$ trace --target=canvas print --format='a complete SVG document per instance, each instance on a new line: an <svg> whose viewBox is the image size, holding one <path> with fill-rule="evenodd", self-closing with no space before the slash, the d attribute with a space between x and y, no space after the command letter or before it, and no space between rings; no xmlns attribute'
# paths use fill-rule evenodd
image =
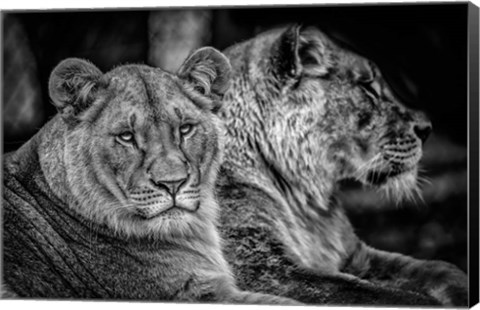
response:
<svg viewBox="0 0 480 310"><path fill-rule="evenodd" d="M472 304L472 272L479 269L469 261L469 215L469 57L469 24L476 15L478 27L478 8L469 3L423 4L169 8L2 12L3 36L2 107L3 111L2 194L2 243L1 296L5 299L71 299L279 305L347 305L457 307Z"/></svg>

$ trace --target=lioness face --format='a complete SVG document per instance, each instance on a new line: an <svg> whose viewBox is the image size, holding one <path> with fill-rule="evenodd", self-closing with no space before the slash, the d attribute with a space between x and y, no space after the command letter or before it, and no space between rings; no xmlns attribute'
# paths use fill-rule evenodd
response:
<svg viewBox="0 0 480 310"><path fill-rule="evenodd" d="M217 124L209 110L203 110L196 106L184 92L172 76L159 70L147 68L124 68L111 75L108 91L112 95L112 99L99 117L99 121L90 128L91 132L100 135L101 139L95 140L93 147L98 158L105 165L102 170L109 170L114 174L119 191L111 192L123 194L116 199L124 202L124 215L138 221L153 220L158 217L164 220L180 220L198 211L200 207L209 208L208 204L202 206L202 194L211 191L209 177L213 161L219 161L220 145Z"/></svg>
<svg viewBox="0 0 480 310"><path fill-rule="evenodd" d="M395 199L412 198L417 189L417 177L418 163L422 156L422 147L432 128L431 124L424 114L407 108L395 98L377 67L371 61L335 45L331 42L326 42L331 54L336 56L326 76L305 79L295 92L302 93L311 92L310 100L303 101L300 97L293 99L302 104L307 104L315 116L309 131L312 135L311 148L317 153L312 156L325 158L332 165L335 179L354 178L365 184L383 187ZM323 35L321 40L329 40Z"/></svg>
<svg viewBox="0 0 480 310"><path fill-rule="evenodd" d="M216 77L223 77L222 83L226 83L225 72L215 72L224 69L215 66L208 68L210 76L202 76L204 66L197 70L198 65L213 52L215 57L222 54L212 49L192 56L182 69L182 76L173 75L160 69L137 65L121 66L98 78L95 86L85 86L91 91L95 91L89 107L72 119L71 114L64 119L71 128L66 137L66 163L70 189L80 212L100 223L106 224L117 231L128 235L169 237L192 234L208 223L216 220L217 207L213 195L213 186L221 156L222 136L219 119L215 114L215 104L223 88L215 83ZM230 67L225 57L225 69Z"/></svg>
<svg viewBox="0 0 480 310"><path fill-rule="evenodd" d="M396 199L411 198L416 189L418 164L422 156L422 146L429 135L432 127L430 122L424 114L407 108L395 98L375 65L363 58L347 51L337 51L340 59L349 60L345 63L337 62L337 70L326 80L313 79L304 86L320 90L313 98L321 98L321 100L312 100L309 104L316 117L315 128L319 155L327 159L334 167L336 179L354 178L365 184L384 187Z"/></svg>

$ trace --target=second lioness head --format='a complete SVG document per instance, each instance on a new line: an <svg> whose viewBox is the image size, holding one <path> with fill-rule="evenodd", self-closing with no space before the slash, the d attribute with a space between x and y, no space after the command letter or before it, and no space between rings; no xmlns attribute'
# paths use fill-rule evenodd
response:
<svg viewBox="0 0 480 310"><path fill-rule="evenodd" d="M245 42L234 46L224 52L231 59L234 72L233 86L226 96L227 100L224 116L229 130L229 148L236 150L231 156L248 163L250 158L260 158L276 181L284 184L278 186L282 191L292 186L309 192L310 197L324 197L339 180L355 179L363 183L384 189L398 201L415 195L418 189L417 182L418 163L422 155L422 146L431 131L431 123L423 113L408 108L395 97L376 65L367 59L340 46L317 29L294 26L288 28L274 29ZM250 155L242 149L240 142L250 146Z"/></svg>

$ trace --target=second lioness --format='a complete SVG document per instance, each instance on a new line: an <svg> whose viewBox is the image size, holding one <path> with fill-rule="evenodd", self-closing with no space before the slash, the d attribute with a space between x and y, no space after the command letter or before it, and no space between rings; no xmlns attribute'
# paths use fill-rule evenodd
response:
<svg viewBox="0 0 480 310"><path fill-rule="evenodd" d="M418 164L422 154L422 146L431 131L431 124L424 114L407 108L393 94L376 65L364 58L339 46L316 28L294 27L272 30L226 49L225 54L230 58L233 70L233 85L225 96L223 117L227 125L226 153L220 189L223 229L231 244L226 252L245 288L286 295L310 302L361 303L401 303L466 305L468 296L467 275L453 265L445 262L420 260L404 255L377 250L360 241L336 197L340 180L351 179L384 190L397 201L415 196L418 191L417 180ZM347 292L339 298L338 285L331 290L319 291L316 283L328 282L327 278L354 284L353 293L360 286L373 286L376 298L362 299ZM284 272L291 264L311 275L323 276L305 287L303 282ZM397 290L389 300L379 300L387 294L376 293L386 288ZM414 301L416 293L432 299ZM414 295L395 299L402 292Z"/></svg>
<svg viewBox="0 0 480 310"><path fill-rule="evenodd" d="M212 193L222 152L222 129L216 113L230 81L230 64L223 54L211 48L202 48L189 57L176 75L143 65L120 66L105 74L89 62L78 59L68 59L60 63L51 74L49 85L51 99L60 112L34 137L14 153L7 154L4 161L3 222L3 282L9 296L41 298L83 298L229 302L240 303L294 303L286 298L239 291L221 252L219 236L216 229L218 206Z"/></svg>

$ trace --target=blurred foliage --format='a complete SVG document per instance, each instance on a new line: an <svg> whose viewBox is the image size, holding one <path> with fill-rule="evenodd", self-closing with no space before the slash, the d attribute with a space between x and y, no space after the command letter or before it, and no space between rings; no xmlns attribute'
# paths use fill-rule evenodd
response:
<svg viewBox="0 0 480 310"><path fill-rule="evenodd" d="M21 23L13 16L7 16L4 20L4 27L9 30L5 32L4 39L3 60L6 65L2 78L5 83L9 87L4 87L2 92L3 110L3 123L6 129L5 138L8 141L16 140L25 136L34 134L39 126L43 124L43 111L40 85L37 74L37 67L35 59L29 45L28 39Z"/></svg>
<svg viewBox="0 0 480 310"><path fill-rule="evenodd" d="M163 68L165 70L175 72L189 55L193 51L198 48L209 44L211 40L211 26L212 12L209 10L161 10L151 12L149 18L149 64Z"/></svg>

